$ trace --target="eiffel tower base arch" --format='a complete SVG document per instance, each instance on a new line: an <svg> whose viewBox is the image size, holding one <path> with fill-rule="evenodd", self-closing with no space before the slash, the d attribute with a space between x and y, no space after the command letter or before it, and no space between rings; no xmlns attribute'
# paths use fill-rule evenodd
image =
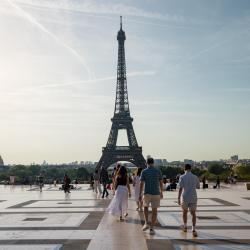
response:
<svg viewBox="0 0 250 250"><path fill-rule="evenodd" d="M146 166L144 157L143 157L142 153L142 149L141 147L133 148L125 146L117 146L113 149L108 149L105 147L103 148L102 155L98 163L96 168L99 169L102 167L107 168L114 163L121 161L126 161L134 164L135 166L144 168Z"/></svg>

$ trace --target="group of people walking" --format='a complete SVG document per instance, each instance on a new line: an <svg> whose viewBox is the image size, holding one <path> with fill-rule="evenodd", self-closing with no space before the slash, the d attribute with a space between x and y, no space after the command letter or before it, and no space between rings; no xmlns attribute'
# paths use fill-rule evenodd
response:
<svg viewBox="0 0 250 250"><path fill-rule="evenodd" d="M154 167L154 162L153 158L147 158L147 168L144 169L138 168L136 174L133 179L134 192L134 196L137 206L136 210L143 211L144 215L145 223L142 229L144 231L149 230L150 235L154 235L155 231L154 229L157 219L157 211L160 206L160 202L163 197L163 183L161 171ZM183 214L183 224L182 229L185 234L187 231L187 214L189 210L192 217L192 235L197 238L196 225L197 194L195 189L200 188L200 183L198 177L191 173L191 165L187 164L185 166L185 173L179 177L179 181L178 204L181 206ZM121 222L128 216L128 198L131 197L131 192L127 170L125 166L117 165L112 175L112 185L114 193L114 196L107 210L111 214L118 217ZM100 173L99 180L95 180L95 189L98 193L98 182L102 181L103 188L102 197L104 199L105 191L105 178L101 179L103 175L102 171L108 171L102 169ZM149 209L150 205L152 209L152 214L151 221L149 221Z"/></svg>

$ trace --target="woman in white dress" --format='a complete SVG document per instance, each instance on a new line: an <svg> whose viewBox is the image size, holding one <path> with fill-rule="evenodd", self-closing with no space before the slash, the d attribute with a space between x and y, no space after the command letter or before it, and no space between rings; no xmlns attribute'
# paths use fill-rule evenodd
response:
<svg viewBox="0 0 250 250"><path fill-rule="evenodd" d="M140 192L140 177L142 170L142 168L137 168L137 173L133 180L134 192L134 194L135 200L137 204L137 209L135 210L139 211L138 210L142 211L142 202L139 198Z"/></svg>
<svg viewBox="0 0 250 250"><path fill-rule="evenodd" d="M116 175L115 182L115 194L107 210L109 213L115 216L120 216L120 221L124 221L124 217L128 215L127 211L128 205L128 197L131 197L131 195L129 183L127 173L127 169L123 166L121 166L118 171Z"/></svg>

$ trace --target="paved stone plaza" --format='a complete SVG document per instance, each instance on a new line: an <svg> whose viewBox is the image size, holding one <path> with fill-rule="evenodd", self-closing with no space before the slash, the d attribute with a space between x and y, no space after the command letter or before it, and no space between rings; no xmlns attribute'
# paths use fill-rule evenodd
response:
<svg viewBox="0 0 250 250"><path fill-rule="evenodd" d="M80 185L77 190L74 190L66 196L58 187L46 186L41 194L37 187L22 186L0 186L0 249L12 250L21 249L29 250L33 249L42 250L68 249L72 250L85 249L95 250L100 249L114 249L125 250L156 249L207 250L218 249L222 250L229 249L250 249L250 193L243 185L225 186L219 190L208 189L198 191L199 200L197 229L199 234L197 239L192 238L191 231L185 234L179 230L181 222L181 212L177 202L177 191L165 192L161 208L159 209L158 222L155 236L149 236L148 232L142 232L143 217L141 213L135 211L136 205L132 198L129 202L129 215L125 222L119 222L110 215L104 212L111 199L100 199L90 190L88 185Z"/></svg>

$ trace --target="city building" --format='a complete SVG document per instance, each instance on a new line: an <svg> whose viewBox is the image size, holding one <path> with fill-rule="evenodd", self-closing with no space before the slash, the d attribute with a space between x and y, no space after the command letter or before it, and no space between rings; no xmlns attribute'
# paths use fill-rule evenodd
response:
<svg viewBox="0 0 250 250"><path fill-rule="evenodd" d="M161 159L154 159L154 165L157 166L163 166L163 163Z"/></svg>
<svg viewBox="0 0 250 250"><path fill-rule="evenodd" d="M167 166L168 162L166 159L164 159L162 160L163 166Z"/></svg>
<svg viewBox="0 0 250 250"><path fill-rule="evenodd" d="M231 161L237 162L239 159L238 155L234 155L232 156L231 156L230 160L231 158Z"/></svg>
<svg viewBox="0 0 250 250"><path fill-rule="evenodd" d="M189 159L184 159L184 164L188 164L193 165L194 163L194 161Z"/></svg>

